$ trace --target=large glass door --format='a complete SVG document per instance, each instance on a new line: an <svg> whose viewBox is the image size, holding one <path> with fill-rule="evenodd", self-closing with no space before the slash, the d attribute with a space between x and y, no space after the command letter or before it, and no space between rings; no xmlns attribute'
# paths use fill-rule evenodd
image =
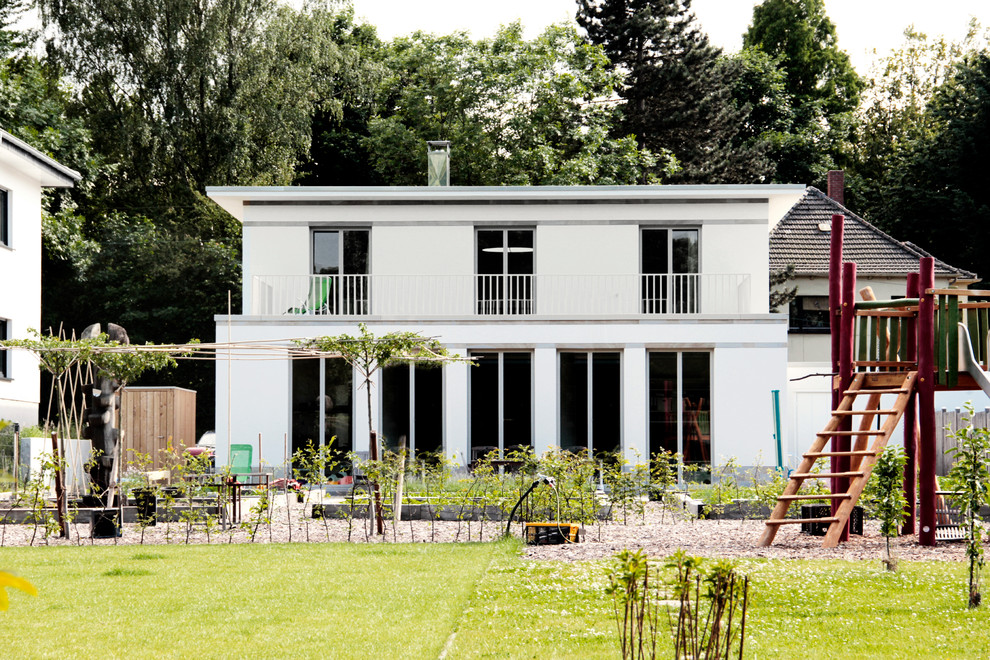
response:
<svg viewBox="0 0 990 660"><path fill-rule="evenodd" d="M471 433L471 461L475 460L493 451L498 451L501 457L506 453L532 446L532 354L512 352L487 352L470 352L471 359L478 365L470 369Z"/></svg>
<svg viewBox="0 0 990 660"><path fill-rule="evenodd" d="M313 234L313 278L310 286L309 299L317 313L336 315L365 315L369 313L369 301L370 285L368 275L368 259L370 232L366 230L315 230Z"/></svg>
<svg viewBox="0 0 990 660"><path fill-rule="evenodd" d="M641 231L642 311L647 314L683 314L700 312L699 287L699 231L695 229L660 229L648 228Z"/></svg>
<svg viewBox="0 0 990 660"><path fill-rule="evenodd" d="M517 315L533 313L534 230L478 229L477 234L477 313L485 315Z"/></svg>
<svg viewBox="0 0 990 660"><path fill-rule="evenodd" d="M443 418L442 369L408 365L398 365L385 368L382 372L381 397L383 439L386 447L395 452L403 445L403 436L409 457L414 457L423 452L439 453L443 451Z"/></svg>
<svg viewBox="0 0 990 660"><path fill-rule="evenodd" d="M621 446L621 387L620 354L616 352L560 352L559 357L559 410L560 446L562 450L575 451L585 450L591 456L618 452Z"/></svg>
<svg viewBox="0 0 990 660"><path fill-rule="evenodd" d="M650 352L649 357L649 450L651 457L662 450L681 456L683 464L695 468L694 476L687 477L703 480L709 479L712 463L711 446L711 352Z"/></svg>
<svg viewBox="0 0 990 660"><path fill-rule="evenodd" d="M313 358L292 360L291 447L293 455L297 450L330 445L343 456L352 449L351 421L352 417L352 369L344 360L335 358Z"/></svg>

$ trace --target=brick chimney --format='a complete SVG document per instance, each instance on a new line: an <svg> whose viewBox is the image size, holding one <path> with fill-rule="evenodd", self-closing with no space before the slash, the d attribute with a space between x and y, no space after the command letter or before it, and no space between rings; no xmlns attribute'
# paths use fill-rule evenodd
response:
<svg viewBox="0 0 990 660"><path fill-rule="evenodd" d="M838 203L844 205L844 170L830 170L827 174L827 196Z"/></svg>

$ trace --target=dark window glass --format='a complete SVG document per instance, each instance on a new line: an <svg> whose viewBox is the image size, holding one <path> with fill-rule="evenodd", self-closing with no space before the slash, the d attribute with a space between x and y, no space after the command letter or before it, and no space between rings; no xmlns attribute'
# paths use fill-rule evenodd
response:
<svg viewBox="0 0 990 660"><path fill-rule="evenodd" d="M588 367L586 353L560 353L560 449L571 451L586 450L588 446Z"/></svg>
<svg viewBox="0 0 990 660"><path fill-rule="evenodd" d="M507 232L507 274L533 274L534 239L532 230L513 230Z"/></svg>
<svg viewBox="0 0 990 660"><path fill-rule="evenodd" d="M9 349L0 349L0 378L9 378L9 365L8 361ZM4 340L8 338L7 329L8 322L4 319L0 319L0 340Z"/></svg>
<svg viewBox="0 0 990 660"><path fill-rule="evenodd" d="M828 296L798 296L789 303L789 331L799 333L829 333Z"/></svg>
<svg viewBox="0 0 990 660"><path fill-rule="evenodd" d="M472 355L477 366L470 368L471 380L471 460L475 460L493 450L498 450L499 426L499 354L489 353L485 355Z"/></svg>
<svg viewBox="0 0 990 660"><path fill-rule="evenodd" d="M443 370L439 368L416 367L414 371L415 387L415 442L416 452L441 452L443 448Z"/></svg>
<svg viewBox="0 0 990 660"><path fill-rule="evenodd" d="M671 232L673 264L672 274L698 273L698 230L675 230Z"/></svg>
<svg viewBox="0 0 990 660"><path fill-rule="evenodd" d="M710 353L682 353L683 432L683 451L685 463L694 463L704 465L711 464L710 402Z"/></svg>
<svg viewBox="0 0 990 660"><path fill-rule="evenodd" d="M313 274L368 274L368 258L370 234L367 230L321 230L313 232Z"/></svg>
<svg viewBox="0 0 990 660"><path fill-rule="evenodd" d="M344 231L344 274L368 274L369 231Z"/></svg>
<svg viewBox="0 0 990 660"><path fill-rule="evenodd" d="M0 188L0 244L9 245L9 234L10 230L9 223L9 192Z"/></svg>
<svg viewBox="0 0 990 660"><path fill-rule="evenodd" d="M402 443L402 435L406 438L405 446L409 446L410 393L409 372L409 365L398 365L387 367L382 370L382 430L385 446L391 450L396 451Z"/></svg>
<svg viewBox="0 0 990 660"><path fill-rule="evenodd" d="M647 274L669 274L668 243L668 231L664 229L648 229L642 231L642 273Z"/></svg>
<svg viewBox="0 0 990 660"><path fill-rule="evenodd" d="M345 361L340 359L308 359L292 361L292 396L291 409L292 449L293 453L310 445L320 447L320 425L322 419L324 432L322 445L326 445L333 441L332 447L342 454L351 451L351 403L352 369ZM322 366L324 374L324 390L320 386L320 372Z"/></svg>
<svg viewBox="0 0 990 660"><path fill-rule="evenodd" d="M601 453L614 453L620 450L621 418L621 398L620 353L593 353L592 358L592 424L593 452L596 456Z"/></svg>
<svg viewBox="0 0 990 660"><path fill-rule="evenodd" d="M500 230L478 230L478 274L504 274L504 232Z"/></svg>
<svg viewBox="0 0 990 660"><path fill-rule="evenodd" d="M678 417L677 394L677 353L657 353L649 353L649 451L651 456L661 450L678 453L677 421Z"/></svg>
<svg viewBox="0 0 990 660"><path fill-rule="evenodd" d="M504 448L506 452L531 446L532 440L531 388L532 384L532 356L528 353L504 353L503 391L504 407L503 411L504 439Z"/></svg>

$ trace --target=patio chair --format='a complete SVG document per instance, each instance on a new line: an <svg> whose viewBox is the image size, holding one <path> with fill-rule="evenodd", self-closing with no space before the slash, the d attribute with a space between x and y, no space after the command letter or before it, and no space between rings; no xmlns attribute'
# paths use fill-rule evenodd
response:
<svg viewBox="0 0 990 660"><path fill-rule="evenodd" d="M253 447L249 444L230 444L230 458L231 474L237 476L239 482L243 483L247 481L247 477L239 475L247 475L251 473L252 469L252 463Z"/></svg>
<svg viewBox="0 0 990 660"><path fill-rule="evenodd" d="M309 293L305 302L301 306L288 309L286 313L295 314L324 314L329 312L329 300L332 289L332 280L328 277L318 277L316 278L311 278L309 286Z"/></svg>

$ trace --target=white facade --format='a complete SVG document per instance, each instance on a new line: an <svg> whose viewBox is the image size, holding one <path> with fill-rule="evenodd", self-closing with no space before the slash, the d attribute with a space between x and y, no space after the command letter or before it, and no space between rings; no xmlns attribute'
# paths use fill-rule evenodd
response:
<svg viewBox="0 0 990 660"><path fill-rule="evenodd" d="M774 452L770 391L786 389L787 316L767 313L769 227L805 192L802 186L554 187L550 188L210 188L210 197L243 223L243 313L217 317L217 342L280 342L319 335L354 334L362 322L375 334L407 329L437 338L452 351L477 358L479 366L451 365L434 378L398 371L377 378L373 392L374 427L400 429L420 449L419 415L438 415L429 431L434 447L463 465L485 448L530 444L538 453L555 446L615 447L630 461L644 460L652 448L673 442L699 462L716 463L734 455L742 465L770 462ZM365 392L354 377L347 392L330 385L341 377L330 365L294 360L223 360L217 362L217 429L219 461L225 462L227 443L251 443L268 465L280 466L305 429L325 439L331 426L347 430L344 445L359 452L368 447ZM340 264L316 274L317 263L340 244Z"/></svg>
<svg viewBox="0 0 990 660"><path fill-rule="evenodd" d="M41 329L41 237L42 189L46 187L70 187L80 178L78 173L61 165L0 129L0 224L0 309L0 339L18 339L28 337L28 328ZM37 359L29 352L9 350L0 355L0 418L28 425L37 424L40 399L40 377Z"/></svg>

